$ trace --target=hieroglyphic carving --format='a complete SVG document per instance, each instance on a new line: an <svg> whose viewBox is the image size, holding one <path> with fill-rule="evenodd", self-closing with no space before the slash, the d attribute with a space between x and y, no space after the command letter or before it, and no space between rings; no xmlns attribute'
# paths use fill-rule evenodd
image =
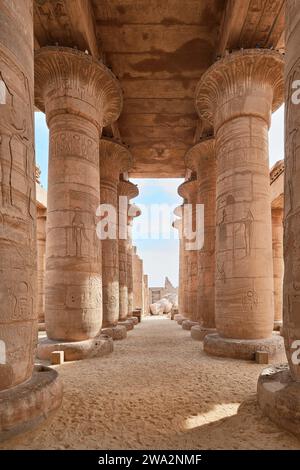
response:
<svg viewBox="0 0 300 470"><path fill-rule="evenodd" d="M285 68L285 95L286 99L285 118L285 178L284 201L285 214L284 225L284 261L285 265L284 274L283 303L283 329L285 337L286 352L292 376L295 380L300 381L300 365L293 362L292 357L294 352L293 343L300 338L300 317L299 313L300 297L299 293L300 281L300 247L299 238L300 216L300 200L299 196L300 180L300 167L298 163L299 159L300 141L299 125L300 121L300 110L298 102L292 99L295 91L295 84L299 83L300 77L300 61L299 50L300 28L300 13L299 2L294 0L286 0L286 46L287 50Z"/></svg>
<svg viewBox="0 0 300 470"><path fill-rule="evenodd" d="M217 278L216 289L216 325L219 333L226 337L250 339L268 337L273 330L273 283L270 200L270 189L268 159L268 127L270 123L270 112L279 106L283 99L283 58L278 52L255 49L235 52L215 63L201 78L196 91L196 103L199 115L213 123L216 136L217 170L216 215L217 224L216 239Z"/></svg>
<svg viewBox="0 0 300 470"><path fill-rule="evenodd" d="M0 81L1 85L0 112L0 297L1 301L0 318L0 340L5 342L7 360L5 365L0 364L0 390L17 385L29 379L32 375L34 352L36 345L36 327L37 323L36 300L36 232L34 158L33 93L33 43L32 10L28 1L22 2L5 2L5 7L0 7Z"/></svg>

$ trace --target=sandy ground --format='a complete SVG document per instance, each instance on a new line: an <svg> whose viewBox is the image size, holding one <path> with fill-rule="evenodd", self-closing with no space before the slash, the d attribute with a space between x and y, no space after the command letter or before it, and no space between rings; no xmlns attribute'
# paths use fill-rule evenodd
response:
<svg viewBox="0 0 300 470"><path fill-rule="evenodd" d="M191 340L189 332L183 330L174 322L164 318L151 317L146 319L123 341L115 343L115 351L111 357L68 363L57 367L63 380L65 389L63 405L60 411L49 421L36 430L2 444L0 448L4 449L300 449L300 441L293 436L282 431L261 414L257 406L255 396L257 378L263 366L252 363L212 358L205 355L202 350L202 344Z"/></svg>

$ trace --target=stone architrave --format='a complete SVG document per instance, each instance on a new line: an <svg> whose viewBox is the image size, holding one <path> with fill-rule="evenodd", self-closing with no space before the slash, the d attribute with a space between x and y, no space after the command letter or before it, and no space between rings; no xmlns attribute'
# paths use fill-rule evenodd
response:
<svg viewBox="0 0 300 470"><path fill-rule="evenodd" d="M185 157L186 166L197 174L197 202L204 206L204 247L198 251L198 268L197 297L198 325L191 327L191 335L193 339L202 340L209 333L214 333L215 331L215 245L216 223L215 212L216 214L216 173L215 140L213 136L205 137L188 151Z"/></svg>
<svg viewBox="0 0 300 470"><path fill-rule="evenodd" d="M37 297L37 260L34 130L33 13L33 0L15 1L0 0L0 166L0 297L1 301L0 314L0 441L35 426L60 406L62 398L62 387L56 371L43 366L34 367L34 359L36 350L38 322Z"/></svg>
<svg viewBox="0 0 300 470"><path fill-rule="evenodd" d="M120 174L128 171L132 164L132 158L130 153L125 146L108 139L100 139L100 195L101 205L108 205L107 209L103 212L110 215L115 220L111 220L107 232L108 238L102 239L102 274L103 296L103 333L111 335L114 339L114 332L116 333L117 339L121 339L121 332L123 329L123 336L126 337L126 328L121 326L117 326L119 319L119 254L118 211L118 187Z"/></svg>
<svg viewBox="0 0 300 470"><path fill-rule="evenodd" d="M199 115L213 125L216 142L217 174L216 205L216 248L215 317L218 334L205 336L204 351L214 355L252 359L256 351L268 351L271 357L282 351L281 338L277 335L272 337L274 317L271 208L268 148L268 132L270 125L271 113L281 105L283 100L283 56L276 51L257 49L233 52L215 63L202 77L196 89L196 105Z"/></svg>
<svg viewBox="0 0 300 470"><path fill-rule="evenodd" d="M97 235L97 211L100 201L99 144L102 128L112 123L119 117L122 107L122 96L119 83L110 71L101 63L85 53L65 47L45 47L38 50L35 57L35 72L36 104L38 108L45 111L50 134L48 182L47 236L46 243L45 319L48 339L39 344L38 354L41 359L47 359L53 350L65 350L65 360L73 360L105 354L112 351L112 343L99 335L102 327L102 313L101 242Z"/></svg>

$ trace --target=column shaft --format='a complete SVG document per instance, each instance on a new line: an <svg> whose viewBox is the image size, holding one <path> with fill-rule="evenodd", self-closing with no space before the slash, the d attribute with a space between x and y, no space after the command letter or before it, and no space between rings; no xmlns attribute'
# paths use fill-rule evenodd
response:
<svg viewBox="0 0 300 470"><path fill-rule="evenodd" d="M37 303L38 319L39 323L45 323L45 276L46 254L46 209L42 208L38 208L37 211L37 278L38 282L37 289Z"/></svg>
<svg viewBox="0 0 300 470"><path fill-rule="evenodd" d="M17 385L27 380L32 376L34 355L36 346L37 330L36 290L37 286L36 269L36 220L35 187L34 131L33 74L33 19L32 14L33 6L31 0L15 1L0 0L0 175L0 297L1 301L0 316L0 391Z"/></svg>
<svg viewBox="0 0 300 470"><path fill-rule="evenodd" d="M282 323L282 317L283 285L284 266L283 257L283 208L272 208L272 218L273 260L274 291L274 325L277 329Z"/></svg>
<svg viewBox="0 0 300 470"><path fill-rule="evenodd" d="M300 139L299 124L300 120L299 87L300 74L299 69L300 59L299 55L300 27L300 13L299 2L287 0L286 5L286 50L285 73L285 100L286 104L285 111L285 177L284 200L284 265L285 263L283 298L283 324L286 352L293 379L300 382L300 364L292 358L300 354L294 353L299 349L300 331L300 298L299 294L300 282L300 256L299 239L300 221L299 217L300 203L300 170L299 157Z"/></svg>

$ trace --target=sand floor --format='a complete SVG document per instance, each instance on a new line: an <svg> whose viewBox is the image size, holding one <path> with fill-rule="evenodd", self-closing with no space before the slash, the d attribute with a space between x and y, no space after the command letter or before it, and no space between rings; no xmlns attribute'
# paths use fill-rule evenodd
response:
<svg viewBox="0 0 300 470"><path fill-rule="evenodd" d="M115 351L111 357L68 363L57 367L64 383L65 392L62 408L53 418L34 431L18 437L0 445L0 449L300 449L300 441L293 436L281 430L262 415L257 406L255 395L257 379L262 366L253 363L212 358L205 355L202 350L202 344L191 339L190 334L172 321L166 318L148 317L129 334L128 339L115 343Z"/></svg>

